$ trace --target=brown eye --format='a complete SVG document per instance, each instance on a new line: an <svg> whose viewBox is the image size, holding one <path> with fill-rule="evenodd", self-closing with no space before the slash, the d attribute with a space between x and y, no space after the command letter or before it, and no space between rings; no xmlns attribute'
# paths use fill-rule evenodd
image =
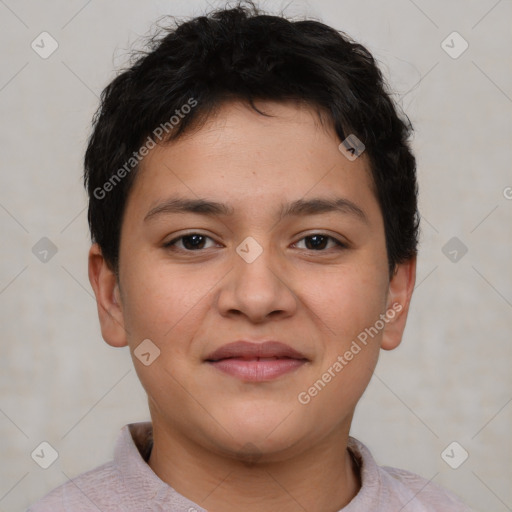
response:
<svg viewBox="0 0 512 512"><path fill-rule="evenodd" d="M179 250L190 251L196 251L213 246L211 244L213 241L210 237L196 233L192 233L194 234L185 235L174 239L165 245L165 247L174 248ZM207 246L209 242L211 245Z"/></svg>
<svg viewBox="0 0 512 512"><path fill-rule="evenodd" d="M296 246L304 241L304 246L298 248L304 248L308 250L318 251L322 251L326 249L337 247L345 247L342 243L330 236L322 234L313 234L305 237L295 244Z"/></svg>
<svg viewBox="0 0 512 512"><path fill-rule="evenodd" d="M329 240L328 237L320 235L312 235L314 236L306 237L306 247L309 249L317 250L321 249L325 249Z"/></svg>
<svg viewBox="0 0 512 512"><path fill-rule="evenodd" d="M182 237L184 249L185 248L188 250L192 250L204 248L206 237L205 237L201 235L188 235L190 236L186 236Z"/></svg>

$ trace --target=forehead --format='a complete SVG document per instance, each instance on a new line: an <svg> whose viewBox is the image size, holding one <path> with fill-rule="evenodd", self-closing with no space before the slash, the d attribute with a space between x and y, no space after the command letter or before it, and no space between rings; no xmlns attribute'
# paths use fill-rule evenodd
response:
<svg viewBox="0 0 512 512"><path fill-rule="evenodd" d="M201 125L176 140L152 150L142 163L130 194L129 202L147 208L153 206L171 193L193 198L208 197L238 205L238 210L256 209L264 204L289 202L312 195L316 197L336 193L361 201L375 200L367 158L364 154L351 162L338 149L340 141L330 123L320 118L316 110L303 104L291 103L259 102L256 107L268 115L263 115L246 105L238 102L231 102L223 105Z"/></svg>

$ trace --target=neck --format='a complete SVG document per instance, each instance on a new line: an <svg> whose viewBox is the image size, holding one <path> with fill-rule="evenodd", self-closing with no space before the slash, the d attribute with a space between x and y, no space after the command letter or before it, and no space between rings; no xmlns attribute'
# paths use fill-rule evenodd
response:
<svg viewBox="0 0 512 512"><path fill-rule="evenodd" d="M357 493L360 487L359 471L347 448L348 428L331 434L306 450L278 461L266 462L263 456L253 462L241 461L231 457L223 456L206 449L185 436L168 429L153 418L153 447L148 463L157 476L184 496L211 512L258 512L272 510L283 512L303 512L307 510L319 512L335 512L346 506Z"/></svg>

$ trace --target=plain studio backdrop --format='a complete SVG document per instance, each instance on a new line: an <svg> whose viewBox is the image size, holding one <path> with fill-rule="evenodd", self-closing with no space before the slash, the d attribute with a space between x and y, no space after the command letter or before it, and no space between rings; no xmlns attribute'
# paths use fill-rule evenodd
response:
<svg viewBox="0 0 512 512"><path fill-rule="evenodd" d="M413 147L418 160L422 229L416 290L403 343L396 351L382 353L376 373L356 412L352 433L370 447L378 463L411 470L456 492L477 510L512 511L512 440L512 344L509 339L512 325L512 65L512 6L510 0L413 0L263 2L259 5L273 12L317 17L366 45L378 60L394 92L415 127ZM114 349L101 340L94 298L87 277L88 230L86 220L86 196L81 183L83 153L100 92L114 76L113 68L126 62L127 49L162 15L191 16L223 3L200 0L167 1L103 0L46 1L0 0L0 37L2 60L0 75L1 146L0 221L2 228L0 280L0 313L2 317L0 372L0 511L22 511L55 486L110 459L118 432L125 423L149 420L145 393L137 379L127 348ZM49 442L59 456L46 470L36 461L42 442Z"/></svg>

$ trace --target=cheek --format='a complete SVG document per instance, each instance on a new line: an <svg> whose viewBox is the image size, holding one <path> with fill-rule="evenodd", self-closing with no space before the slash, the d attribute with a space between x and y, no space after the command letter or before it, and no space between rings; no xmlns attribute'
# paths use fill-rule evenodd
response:
<svg viewBox="0 0 512 512"><path fill-rule="evenodd" d="M124 275L123 284L124 293L123 314L134 365L140 380L149 397L163 405L171 395L176 402L185 403L179 382L184 382L194 363L190 358L191 343L200 324L200 318L207 312L208 291L214 287L216 279L207 272L192 271L184 265L180 266L171 266L161 262L132 257L129 262L130 271ZM137 346L147 338L158 348L149 349L159 354L147 367L137 357Z"/></svg>
<svg viewBox="0 0 512 512"><path fill-rule="evenodd" d="M126 326L134 343L140 338L149 338L160 344L166 344L179 333L187 332L189 339L193 334L197 318L206 307L210 297L209 293L222 278L223 274L219 269L209 268L199 269L190 265L171 265L160 258L145 258L141 255L140 257L132 257L126 261L126 268L130 269L122 278L124 294L123 311Z"/></svg>
<svg viewBox="0 0 512 512"><path fill-rule="evenodd" d="M340 363L337 359L338 354L334 357L330 358L327 364L322 368L323 372L318 374L317 378L305 386L299 396L300 403L310 418L314 418L314 428L320 432L329 430L335 425L345 421L348 415L352 413L361 397L367 387L377 363L379 351L372 347L365 347L348 362Z"/></svg>
<svg viewBox="0 0 512 512"><path fill-rule="evenodd" d="M317 418L319 430L327 429L355 406L369 383L378 360L382 332L368 334L368 329L376 323L385 309L386 299L387 281L381 277L380 273L360 275L352 269L340 270L323 279L316 279L304 284L304 289L309 301L308 306L312 313L310 317L317 325L318 330L321 334L318 340L323 346L313 377L301 387L303 403L306 402L312 417Z"/></svg>
<svg viewBox="0 0 512 512"><path fill-rule="evenodd" d="M367 327L374 324L384 310L386 305L388 283L386 275L376 264L372 267L366 265L352 266L340 266L327 272L314 272L304 273L295 281L299 283L297 293L305 307L310 310L323 326L322 330L331 338L345 342L351 340Z"/></svg>

